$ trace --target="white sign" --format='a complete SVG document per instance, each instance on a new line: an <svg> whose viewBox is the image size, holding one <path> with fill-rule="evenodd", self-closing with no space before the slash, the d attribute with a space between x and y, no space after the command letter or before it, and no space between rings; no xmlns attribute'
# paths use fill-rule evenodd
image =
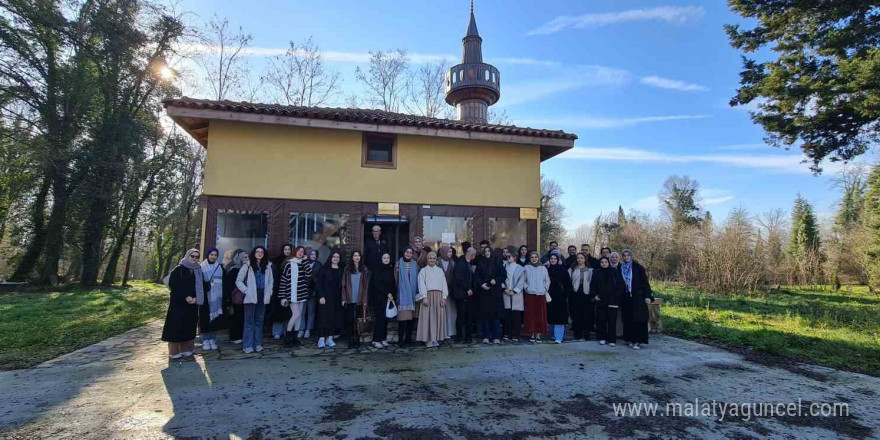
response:
<svg viewBox="0 0 880 440"><path fill-rule="evenodd" d="M441 242L449 244L455 244L455 233L453 232L445 232L441 234Z"/></svg>

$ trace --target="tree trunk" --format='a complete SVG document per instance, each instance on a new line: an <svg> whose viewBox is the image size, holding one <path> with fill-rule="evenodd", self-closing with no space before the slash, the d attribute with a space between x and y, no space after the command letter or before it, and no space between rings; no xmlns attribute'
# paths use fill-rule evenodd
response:
<svg viewBox="0 0 880 440"><path fill-rule="evenodd" d="M53 173L49 172L44 177L34 201L31 214L31 220L33 228L33 234L26 251L15 272L11 278L11 280L19 281L27 279L31 274L44 247L46 240L45 215L47 196L53 182Z"/></svg>
<svg viewBox="0 0 880 440"><path fill-rule="evenodd" d="M101 262L101 254L103 235L106 225L108 207L103 198L95 197L90 204L90 211L84 226L83 239L81 283L85 286L96 286Z"/></svg>
<svg viewBox="0 0 880 440"><path fill-rule="evenodd" d="M42 284L57 284L59 264L63 251L64 245L64 227L67 221L68 211L70 199L70 193L66 190L65 186L56 180L57 184L52 194L55 198L47 227L43 268L39 281Z"/></svg>
<svg viewBox="0 0 880 440"><path fill-rule="evenodd" d="M129 244L128 255L126 261L122 283L122 287L126 287L128 285L129 277L133 254L137 228L135 223L131 230L131 235L129 239Z"/></svg>

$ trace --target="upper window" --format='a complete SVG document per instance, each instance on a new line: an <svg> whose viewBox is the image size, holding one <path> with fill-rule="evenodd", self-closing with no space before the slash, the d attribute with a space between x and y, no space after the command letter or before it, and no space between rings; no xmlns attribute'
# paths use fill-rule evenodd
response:
<svg viewBox="0 0 880 440"><path fill-rule="evenodd" d="M364 167L387 168L392 169L396 169L396 136L394 135L371 133L364 133L363 138L362 165Z"/></svg>

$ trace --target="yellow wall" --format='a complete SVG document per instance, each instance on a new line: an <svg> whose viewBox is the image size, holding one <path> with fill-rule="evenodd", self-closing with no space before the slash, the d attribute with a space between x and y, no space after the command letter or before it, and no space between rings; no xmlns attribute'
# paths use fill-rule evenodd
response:
<svg viewBox="0 0 880 440"><path fill-rule="evenodd" d="M204 187L205 194L267 198L431 204L513 207L538 207L540 198L540 152L538 146L518 144L405 135L398 135L396 170L361 167L362 135L359 131L287 126L212 120L210 129Z"/></svg>

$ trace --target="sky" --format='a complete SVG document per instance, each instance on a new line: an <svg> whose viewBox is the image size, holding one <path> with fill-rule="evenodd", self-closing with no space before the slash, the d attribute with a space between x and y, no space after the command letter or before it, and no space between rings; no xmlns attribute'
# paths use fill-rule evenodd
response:
<svg viewBox="0 0 880 440"><path fill-rule="evenodd" d="M652 214L660 213L656 195L670 174L687 175L701 183L703 207L717 219L724 218L732 209L742 207L754 213L780 208L789 211L798 192L813 203L820 218L829 218L839 198L832 181L838 166L828 166L822 176L812 175L799 150L781 150L764 145L762 129L751 122L748 108L732 108L727 104L737 89L742 55L730 46L723 25L737 23L752 25L730 11L723 1L635 1L613 0L571 1L475 0L475 14L483 45L484 60L501 70L501 100L492 108L505 111L514 125L563 130L579 135L573 150L542 163L542 174L560 183L565 193L561 200L569 214L563 223L570 229L592 221L598 214L634 209ZM215 13L254 35L248 61L258 70L271 55L283 52L289 41L301 42L311 36L324 54L328 68L342 75L344 95L362 91L354 77L355 68L365 66L370 51L406 49L415 65L445 58L457 65L469 16L468 0L418 1L268 1L184 0L177 5L194 20L206 20Z"/></svg>

